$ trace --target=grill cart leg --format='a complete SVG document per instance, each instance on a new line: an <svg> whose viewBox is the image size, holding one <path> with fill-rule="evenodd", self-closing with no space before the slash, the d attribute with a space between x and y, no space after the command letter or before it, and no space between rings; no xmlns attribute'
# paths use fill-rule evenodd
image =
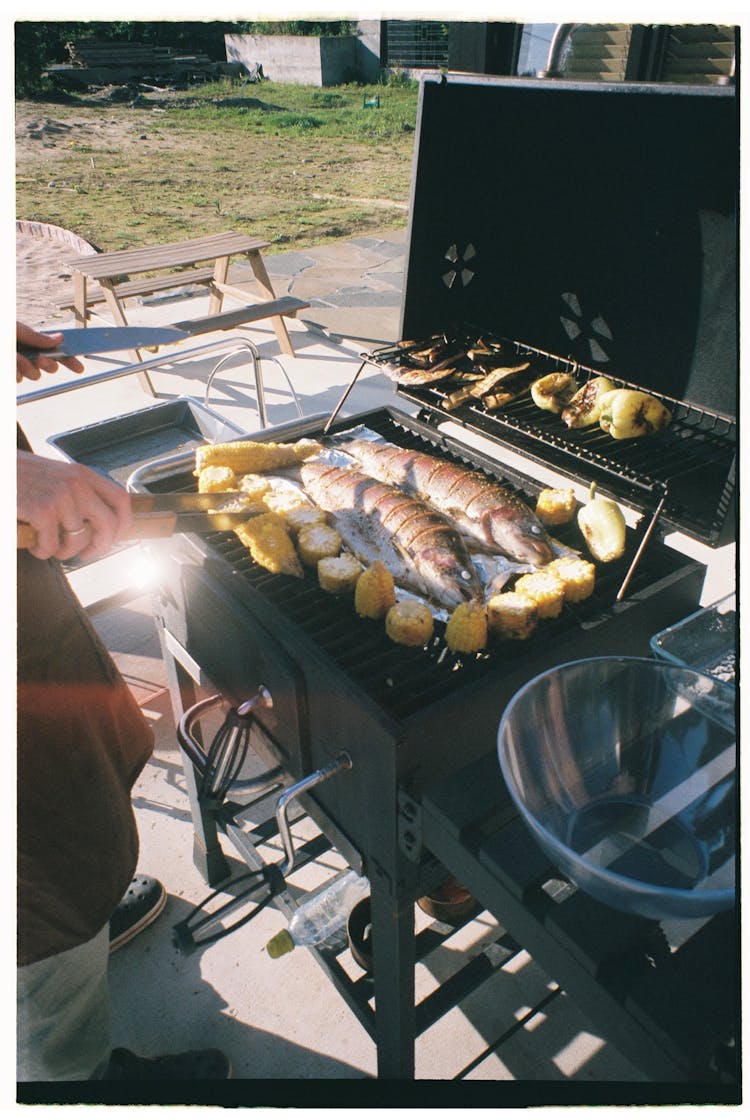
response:
<svg viewBox="0 0 750 1120"><path fill-rule="evenodd" d="M415 999L415 952L414 905L411 898L397 900L387 885L379 881L377 869L373 868L371 874L371 909L375 1006L375 1034L379 1078L414 1080L414 1051L416 1024Z"/></svg>
<svg viewBox="0 0 750 1120"><path fill-rule="evenodd" d="M230 868L220 844L215 816L212 810L201 801L198 794L198 772L184 750L180 747L181 762L185 777L194 832L193 849L193 861L209 886L214 886L230 876ZM175 723L179 724L184 714L197 700L196 687L197 679L190 670L178 660L174 647L176 643L169 639L163 627L157 624L164 662L167 672L169 688ZM199 735L199 728L194 734Z"/></svg>

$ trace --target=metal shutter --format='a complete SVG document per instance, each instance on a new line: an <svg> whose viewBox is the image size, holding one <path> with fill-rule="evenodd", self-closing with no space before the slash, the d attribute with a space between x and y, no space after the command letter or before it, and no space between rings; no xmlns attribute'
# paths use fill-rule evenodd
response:
<svg viewBox="0 0 750 1120"><path fill-rule="evenodd" d="M715 83L728 78L734 71L735 38L733 26L711 25L670 26L660 77L661 81L674 83L699 84Z"/></svg>

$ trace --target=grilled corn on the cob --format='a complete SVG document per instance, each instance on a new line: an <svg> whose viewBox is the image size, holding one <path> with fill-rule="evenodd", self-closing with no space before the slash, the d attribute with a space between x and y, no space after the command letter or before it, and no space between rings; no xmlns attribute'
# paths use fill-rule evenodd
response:
<svg viewBox="0 0 750 1120"><path fill-rule="evenodd" d="M508 591L492 596L487 603L488 626L491 632L501 638L518 640L527 639L537 626L538 612L536 603L528 597L513 591Z"/></svg>
<svg viewBox="0 0 750 1120"><path fill-rule="evenodd" d="M476 652L486 647L488 632L486 611L483 604L475 601L470 601L459 604L450 615L446 627L445 637L448 648L453 652L470 653Z"/></svg>
<svg viewBox="0 0 750 1120"><path fill-rule="evenodd" d="M569 556L564 556L556 559L549 564L545 570L554 572L563 582L565 589L565 602L579 602L585 600L593 593L595 581L595 567L591 562L579 557Z"/></svg>
<svg viewBox="0 0 750 1120"><path fill-rule="evenodd" d="M249 550L254 561L271 572L277 574L285 574L302 577L303 570L293 543L286 530L283 520L279 515L269 512L252 518L235 528L236 535Z"/></svg>
<svg viewBox="0 0 750 1120"><path fill-rule="evenodd" d="M251 473L246 473L241 476L239 480L239 489L250 497L251 500L258 501L262 499L268 492L271 488L271 484L268 479L259 474ZM206 468L209 469L218 469L216 468Z"/></svg>
<svg viewBox="0 0 750 1120"><path fill-rule="evenodd" d="M299 505L285 512L284 517L288 530L294 535L298 534L304 529L313 525L323 525L327 523L327 514L320 507L309 505Z"/></svg>
<svg viewBox="0 0 750 1120"><path fill-rule="evenodd" d="M421 646L428 642L432 636L434 628L434 621L430 609L423 603L416 600L406 599L396 603L388 610L385 620L386 633L392 641L410 646Z"/></svg>
<svg viewBox="0 0 750 1120"><path fill-rule="evenodd" d="M573 489L553 488L545 488L539 493L536 505L536 513L545 526L557 526L565 524L571 521L575 515L577 504Z"/></svg>
<svg viewBox="0 0 750 1120"><path fill-rule="evenodd" d="M317 523L308 526L300 531L297 538L297 546L299 557L306 566L315 567L322 558L338 556L342 546L342 539L340 533L334 528L326 524Z"/></svg>
<svg viewBox="0 0 750 1120"><path fill-rule="evenodd" d="M206 467L217 465L230 467L238 474L261 472L291 466L317 453L320 449L320 444L313 440L301 439L294 443L284 444L247 440L242 440L202 446L196 449L196 474Z"/></svg>
<svg viewBox="0 0 750 1120"><path fill-rule="evenodd" d="M383 618L395 603L395 587L393 575L381 561L375 561L372 565L363 571L357 581L355 592L355 610L359 616L372 619L378 619Z"/></svg>
<svg viewBox="0 0 750 1120"><path fill-rule="evenodd" d="M337 556L324 557L318 561L317 568L318 578L320 587L325 591L336 594L349 594L355 591L358 579L363 570L359 561L351 554L344 553Z"/></svg>
<svg viewBox="0 0 750 1120"><path fill-rule="evenodd" d="M519 594L524 595L533 600L536 605L539 618L554 618L560 614L565 597L565 585L558 575L548 569L544 569L521 576L516 582L514 590Z"/></svg>
<svg viewBox="0 0 750 1120"><path fill-rule="evenodd" d="M310 506L310 502L302 492L293 487L284 487L277 489L270 489L262 498L267 508L283 517L286 522L288 513L292 510Z"/></svg>
<svg viewBox="0 0 750 1120"><path fill-rule="evenodd" d="M200 493L221 492L227 492L237 489L237 480L235 472L228 466L213 465L203 468L198 473L198 489Z"/></svg>

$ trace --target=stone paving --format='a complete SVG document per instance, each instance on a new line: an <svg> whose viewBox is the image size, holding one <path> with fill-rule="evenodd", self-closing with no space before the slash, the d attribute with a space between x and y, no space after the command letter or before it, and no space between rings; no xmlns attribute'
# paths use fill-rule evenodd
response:
<svg viewBox="0 0 750 1120"><path fill-rule="evenodd" d="M399 336L400 314L407 232L405 229L343 242L330 243L319 248L271 255L264 258L276 295L288 294L310 302L310 307L298 316L311 327L318 326L339 337L355 338L350 332L356 329L357 337L377 342L395 341ZM249 266L237 261L232 267L231 279L252 294L258 291Z"/></svg>

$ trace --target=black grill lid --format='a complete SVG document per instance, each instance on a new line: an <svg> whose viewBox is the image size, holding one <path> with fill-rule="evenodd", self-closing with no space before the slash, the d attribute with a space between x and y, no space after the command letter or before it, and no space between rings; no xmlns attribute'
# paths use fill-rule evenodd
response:
<svg viewBox="0 0 750 1120"><path fill-rule="evenodd" d="M737 363L737 224L739 141L737 97L734 88L620 84L611 85L453 75L422 81L400 337L420 338L454 324L473 323L644 387L730 415L736 415Z"/></svg>

